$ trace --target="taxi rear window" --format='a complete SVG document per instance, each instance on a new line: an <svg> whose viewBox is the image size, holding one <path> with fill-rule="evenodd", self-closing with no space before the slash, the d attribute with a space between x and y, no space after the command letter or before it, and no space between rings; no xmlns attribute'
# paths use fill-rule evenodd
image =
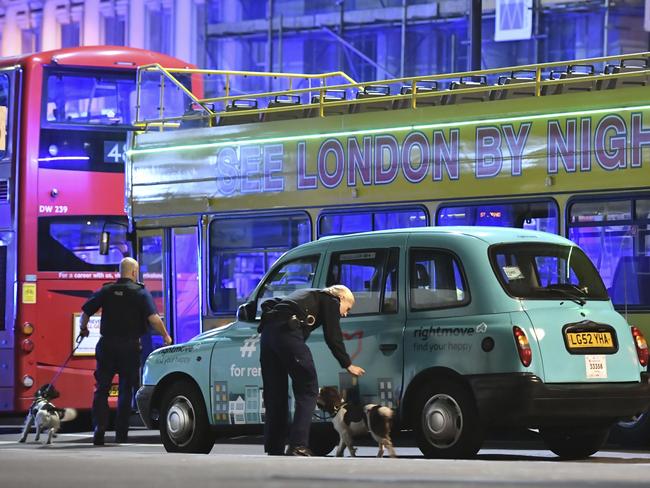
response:
<svg viewBox="0 0 650 488"><path fill-rule="evenodd" d="M493 269L505 290L513 297L535 299L567 299L580 302L586 300L608 300L608 294L601 278L593 264L579 247L552 244L536 243L532 244L506 244L491 246L490 251L490 258Z"/></svg>

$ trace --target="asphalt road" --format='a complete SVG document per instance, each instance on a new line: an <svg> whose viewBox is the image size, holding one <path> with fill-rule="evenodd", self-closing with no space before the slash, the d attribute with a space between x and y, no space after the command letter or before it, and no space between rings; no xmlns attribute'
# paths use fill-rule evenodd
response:
<svg viewBox="0 0 650 488"><path fill-rule="evenodd" d="M571 487L648 487L650 483L650 451L603 450L587 460L577 462L559 461L553 454L534 442L502 442L481 450L474 460L424 460L417 448L410 446L408 438L397 442L398 459L375 459L376 449L368 442L359 447L358 458L311 458L271 457L264 456L260 436L252 436L226 439L216 444L209 455L167 454L160 443L158 432L139 429L132 430L129 444L112 444L113 436L107 433L107 446L93 447L91 433L60 434L51 447L34 442L32 433L25 444L17 443L20 427L14 426L0 426L0 484L3 488L26 487L67 488L71 486L159 488L175 487L284 488L376 487L390 484L401 487Z"/></svg>

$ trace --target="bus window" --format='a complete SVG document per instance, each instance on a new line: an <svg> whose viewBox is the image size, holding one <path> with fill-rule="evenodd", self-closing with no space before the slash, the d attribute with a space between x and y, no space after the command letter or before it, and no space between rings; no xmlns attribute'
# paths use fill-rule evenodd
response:
<svg viewBox="0 0 650 488"><path fill-rule="evenodd" d="M8 132L9 97L9 76L2 74L0 77L0 158L5 158L7 148Z"/></svg>
<svg viewBox="0 0 650 488"><path fill-rule="evenodd" d="M635 306L639 308L647 308L650 304L650 199L627 200L591 201L580 201L569 206L569 238L581 247L591 259L599 271L614 305L621 306Z"/></svg>
<svg viewBox="0 0 650 488"><path fill-rule="evenodd" d="M548 201L538 202L519 202L491 204L472 204L461 206L443 207L438 211L436 224L440 226L455 226L459 225L480 226L515 227L548 232L558 234L559 230L558 208L554 202Z"/></svg>
<svg viewBox="0 0 650 488"><path fill-rule="evenodd" d="M126 218L120 217L41 217L38 221L38 271L117 271L120 261L125 257L132 255L131 243L127 238L127 229ZM110 247L107 255L100 254L99 249L100 236L103 230L110 232Z"/></svg>
<svg viewBox="0 0 650 488"><path fill-rule="evenodd" d="M44 107L44 118L46 122L60 124L104 125L112 126L130 125L133 120L132 106L135 100L135 78L133 73L102 73L63 71L49 70L46 76L46 95Z"/></svg>
<svg viewBox="0 0 650 488"><path fill-rule="evenodd" d="M401 208L389 210L385 209L380 211L351 212L323 213L319 220L318 232L320 237L331 235L337 235L368 231L427 226L428 222L427 214L423 208L418 207L405 209Z"/></svg>
<svg viewBox="0 0 650 488"><path fill-rule="evenodd" d="M298 245L311 240L310 222L306 213L294 214L235 218L216 218L211 221L209 229L210 243L210 269L209 273L210 291L209 302L212 311L218 314L233 314L239 304L243 303L272 264L286 251Z"/></svg>

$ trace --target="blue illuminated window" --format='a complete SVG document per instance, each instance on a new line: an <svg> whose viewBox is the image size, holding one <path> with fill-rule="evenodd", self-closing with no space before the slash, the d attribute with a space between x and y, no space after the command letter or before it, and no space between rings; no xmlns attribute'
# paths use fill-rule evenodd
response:
<svg viewBox="0 0 650 488"><path fill-rule="evenodd" d="M45 82L47 92L43 110L43 117L46 122L61 124L106 125L112 126L127 125L133 122L131 108L135 99L135 73L101 73L62 71L48 71Z"/></svg>
<svg viewBox="0 0 650 488"><path fill-rule="evenodd" d="M619 199L576 202L569 206L568 223L569 238L581 247L591 259L599 271L607 288L610 297L615 305L622 307L648 308L650 304L650 195L635 199Z"/></svg>
<svg viewBox="0 0 650 488"><path fill-rule="evenodd" d="M540 201L538 202L520 202L489 204L470 204L461 206L443 207L438 211L436 224L440 226L481 226L514 227L548 232L558 234L559 228L558 208L554 201Z"/></svg>
<svg viewBox="0 0 650 488"><path fill-rule="evenodd" d="M311 231L309 218L305 213L282 215L265 215L257 217L215 218L210 224L209 230L210 240L210 269L209 273L210 289L210 307L216 314L233 314L239 305L245 301L263 276L282 254L293 247L311 241Z"/></svg>
<svg viewBox="0 0 650 488"><path fill-rule="evenodd" d="M117 271L120 262L124 257L132 256L132 246L127 237L127 226L125 218L115 217L41 217L38 221L38 271ZM110 244L107 256L100 254L99 246L102 230L110 233Z"/></svg>
<svg viewBox="0 0 650 488"><path fill-rule="evenodd" d="M378 211L370 211L322 214L319 220L318 233L320 237L331 235L338 235L377 230L381 230L401 228L423 227L428 225L428 219L424 208L415 208L385 209Z"/></svg>

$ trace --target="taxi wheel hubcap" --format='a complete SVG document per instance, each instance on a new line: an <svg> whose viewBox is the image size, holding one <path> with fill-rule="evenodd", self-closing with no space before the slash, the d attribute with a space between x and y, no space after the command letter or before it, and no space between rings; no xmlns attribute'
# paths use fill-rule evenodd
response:
<svg viewBox="0 0 650 488"><path fill-rule="evenodd" d="M450 448L458 441L463 429L463 416L461 408L454 398L445 394L438 394L431 397L426 403L423 409L422 418L423 431L426 438L431 445L437 448L444 449Z"/></svg>
<svg viewBox="0 0 650 488"><path fill-rule="evenodd" d="M195 413L191 402L184 396L179 395L172 400L169 407L166 418L167 432L171 440L180 447L188 444L192 437L195 427Z"/></svg>

